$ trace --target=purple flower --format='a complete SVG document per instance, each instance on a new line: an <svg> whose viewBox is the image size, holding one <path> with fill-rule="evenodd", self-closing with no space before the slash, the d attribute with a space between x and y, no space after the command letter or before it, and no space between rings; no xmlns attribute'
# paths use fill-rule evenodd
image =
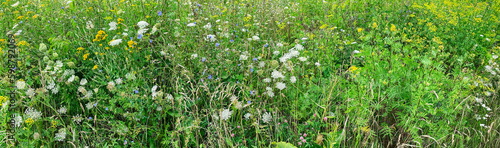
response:
<svg viewBox="0 0 500 148"><path fill-rule="evenodd" d="M232 40L231 38L230 42L234 42L233 38Z"/></svg>
<svg viewBox="0 0 500 148"><path fill-rule="evenodd" d="M251 104L251 101L247 101L248 104Z"/></svg>
<svg viewBox="0 0 500 148"><path fill-rule="evenodd" d="M142 38L142 34L138 34L140 35L136 38L138 39L141 39Z"/></svg>
<svg viewBox="0 0 500 148"><path fill-rule="evenodd" d="M265 44L265 47L268 47L268 44Z"/></svg>
<svg viewBox="0 0 500 148"><path fill-rule="evenodd" d="M152 43L152 40L150 38L149 42Z"/></svg>
<svg viewBox="0 0 500 148"><path fill-rule="evenodd" d="M108 111L108 107L106 107L105 110Z"/></svg>
<svg viewBox="0 0 500 148"><path fill-rule="evenodd" d="M134 91L137 95L139 92L138 90L134 90Z"/></svg>
<svg viewBox="0 0 500 148"><path fill-rule="evenodd" d="M162 14L162 12L160 10L158 13L158 16L161 16Z"/></svg>
<svg viewBox="0 0 500 148"><path fill-rule="evenodd" d="M204 82L203 78L202 80L201 78L201 82Z"/></svg>
<svg viewBox="0 0 500 148"><path fill-rule="evenodd" d="M220 44L218 43L217 43L215 44L217 48Z"/></svg>
<svg viewBox="0 0 500 148"><path fill-rule="evenodd" d="M209 74L208 79L212 79L212 75L210 75Z"/></svg>
<svg viewBox="0 0 500 148"><path fill-rule="evenodd" d="M252 69L254 68L251 68L251 72L252 74L254 70Z"/></svg>
<svg viewBox="0 0 500 148"><path fill-rule="evenodd" d="M91 117L87 118L90 120L93 118Z"/></svg>

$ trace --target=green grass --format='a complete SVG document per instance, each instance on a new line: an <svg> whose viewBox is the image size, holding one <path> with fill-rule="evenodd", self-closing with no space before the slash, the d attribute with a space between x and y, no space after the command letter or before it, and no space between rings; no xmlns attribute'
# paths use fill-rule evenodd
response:
<svg viewBox="0 0 500 148"><path fill-rule="evenodd" d="M357 1L305 0L294 1L276 0L235 1L219 0L181 1L177 0L159 1L144 0L112 1L33 1L22 0L15 6L16 1L2 2L0 6L0 61L0 107L0 147L9 147L266 147L496 147L500 147L499 104L499 53L500 0L482 1L472 0L456 1L430 0L406 1L383 1L361 0ZM9 34L15 34L16 58L8 55ZM9 92L15 92L16 98L7 97ZM17 76L12 80L10 71L14 71ZM9 70L8 66L14 66L16 70ZM9 60L18 61L10 65Z"/></svg>

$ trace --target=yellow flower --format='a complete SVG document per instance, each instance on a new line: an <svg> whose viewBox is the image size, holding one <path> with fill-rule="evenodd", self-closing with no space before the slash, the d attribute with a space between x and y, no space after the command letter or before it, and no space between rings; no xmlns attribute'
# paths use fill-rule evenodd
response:
<svg viewBox="0 0 500 148"><path fill-rule="evenodd" d="M83 60L86 60L88 57L89 53L83 55Z"/></svg>
<svg viewBox="0 0 500 148"><path fill-rule="evenodd" d="M93 70L97 69L98 67L98 65L94 65Z"/></svg>
<svg viewBox="0 0 500 148"><path fill-rule="evenodd" d="M363 31L363 29L362 28L358 28L357 30L359 33Z"/></svg>
<svg viewBox="0 0 500 148"><path fill-rule="evenodd" d="M98 34L94 37L96 38L92 40L94 41L92 42L104 40L108 35L103 31L101 30L99 32L98 30Z"/></svg>
<svg viewBox="0 0 500 148"><path fill-rule="evenodd" d="M29 124L27 125L32 125L34 121L33 119L29 118L25 120L25 123Z"/></svg>
<svg viewBox="0 0 500 148"><path fill-rule="evenodd" d="M348 70L348 71L353 72L357 70L358 68L355 66L351 66Z"/></svg>
<svg viewBox="0 0 500 148"><path fill-rule="evenodd" d="M29 42L28 44L26 41L22 41L18 43L18 46L29 46Z"/></svg>
<svg viewBox="0 0 500 148"><path fill-rule="evenodd" d="M138 44L131 40L127 42L127 43L130 49L131 48L136 48L133 46Z"/></svg>
<svg viewBox="0 0 500 148"><path fill-rule="evenodd" d="M20 16L16 18L19 20L25 18L23 17L25 16Z"/></svg>
<svg viewBox="0 0 500 148"><path fill-rule="evenodd" d="M390 29L392 32L396 31L396 26L393 24L391 24L391 28Z"/></svg>
<svg viewBox="0 0 500 148"><path fill-rule="evenodd" d="M372 28L377 28L377 23L375 21L372 25Z"/></svg>
<svg viewBox="0 0 500 148"><path fill-rule="evenodd" d="M39 16L37 15L33 15L33 17L31 18L35 19Z"/></svg>
<svg viewBox="0 0 500 148"><path fill-rule="evenodd" d="M58 122L54 120L52 121L51 122L52 125L51 128L55 128Z"/></svg>
<svg viewBox="0 0 500 148"><path fill-rule="evenodd" d="M328 27L328 25L327 24L323 24L320 28L320 29L324 29Z"/></svg>

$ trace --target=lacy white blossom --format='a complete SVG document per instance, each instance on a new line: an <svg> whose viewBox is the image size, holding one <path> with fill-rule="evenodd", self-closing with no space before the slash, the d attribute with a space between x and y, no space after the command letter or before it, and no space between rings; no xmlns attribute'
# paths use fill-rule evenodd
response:
<svg viewBox="0 0 500 148"><path fill-rule="evenodd" d="M141 21L137 23L137 26L142 29L143 28L147 27L149 25L150 24L144 21Z"/></svg>
<svg viewBox="0 0 500 148"><path fill-rule="evenodd" d="M286 88L286 87L285 83L279 82L276 83L276 88L279 88L277 89L282 90Z"/></svg>
<svg viewBox="0 0 500 148"><path fill-rule="evenodd" d="M262 119L263 122L266 123L270 122L272 118L271 114L268 112L267 112L263 114Z"/></svg>
<svg viewBox="0 0 500 148"><path fill-rule="evenodd" d="M275 70L271 73L271 77L275 79L280 78L284 78L284 75L280 72Z"/></svg>
<svg viewBox="0 0 500 148"><path fill-rule="evenodd" d="M220 119L226 120L230 118L232 113L233 112L228 109L224 109L221 113L220 117L222 118Z"/></svg>
<svg viewBox="0 0 500 148"><path fill-rule="evenodd" d="M296 77L294 76L293 75L290 79L291 82L294 83L297 81Z"/></svg>
<svg viewBox="0 0 500 148"><path fill-rule="evenodd" d="M16 84L17 89L22 90L20 89L24 89L26 84L25 81L17 81Z"/></svg>
<svg viewBox="0 0 500 148"><path fill-rule="evenodd" d="M116 30L117 28L118 23L117 25L117 23L113 21L114 22L111 22L108 24L110 27L108 31Z"/></svg>
<svg viewBox="0 0 500 148"><path fill-rule="evenodd" d="M121 42L122 44L122 39L115 39L117 40L113 40L110 42L109 43L110 46L115 46L120 44Z"/></svg>

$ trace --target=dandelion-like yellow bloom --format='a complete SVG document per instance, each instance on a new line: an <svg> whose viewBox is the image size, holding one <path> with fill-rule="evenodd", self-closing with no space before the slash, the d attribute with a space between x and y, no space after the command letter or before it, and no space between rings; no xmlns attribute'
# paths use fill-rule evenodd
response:
<svg viewBox="0 0 500 148"><path fill-rule="evenodd" d="M94 65L93 70L97 69L98 67L98 65Z"/></svg>
<svg viewBox="0 0 500 148"><path fill-rule="evenodd" d="M351 66L348 70L348 71L353 72L357 70L358 68L355 66Z"/></svg>
<svg viewBox="0 0 500 148"><path fill-rule="evenodd" d="M18 43L18 46L29 46L29 43L25 41L22 41Z"/></svg>
<svg viewBox="0 0 500 148"><path fill-rule="evenodd" d="M363 31L363 29L362 28L358 28L357 30L359 33Z"/></svg>
<svg viewBox="0 0 500 148"><path fill-rule="evenodd" d="M29 124L27 125L32 125L34 121L33 119L29 118L25 120L25 123Z"/></svg>
<svg viewBox="0 0 500 148"><path fill-rule="evenodd" d="M378 27L376 22L375 21L372 25L372 28L377 28Z"/></svg>
<svg viewBox="0 0 500 148"><path fill-rule="evenodd" d="M108 35L102 30L101 30L99 32L98 30L98 34L94 37L96 38L92 40L94 41L92 42L104 40Z"/></svg>
<svg viewBox="0 0 500 148"><path fill-rule="evenodd" d="M127 42L129 48L136 48L133 46L138 44L131 40Z"/></svg>
<svg viewBox="0 0 500 148"><path fill-rule="evenodd" d="M89 53L83 55L83 60L86 60L88 57Z"/></svg>
<svg viewBox="0 0 500 148"><path fill-rule="evenodd" d="M396 26L393 24L391 24L391 28L390 29L392 32L396 31Z"/></svg>

